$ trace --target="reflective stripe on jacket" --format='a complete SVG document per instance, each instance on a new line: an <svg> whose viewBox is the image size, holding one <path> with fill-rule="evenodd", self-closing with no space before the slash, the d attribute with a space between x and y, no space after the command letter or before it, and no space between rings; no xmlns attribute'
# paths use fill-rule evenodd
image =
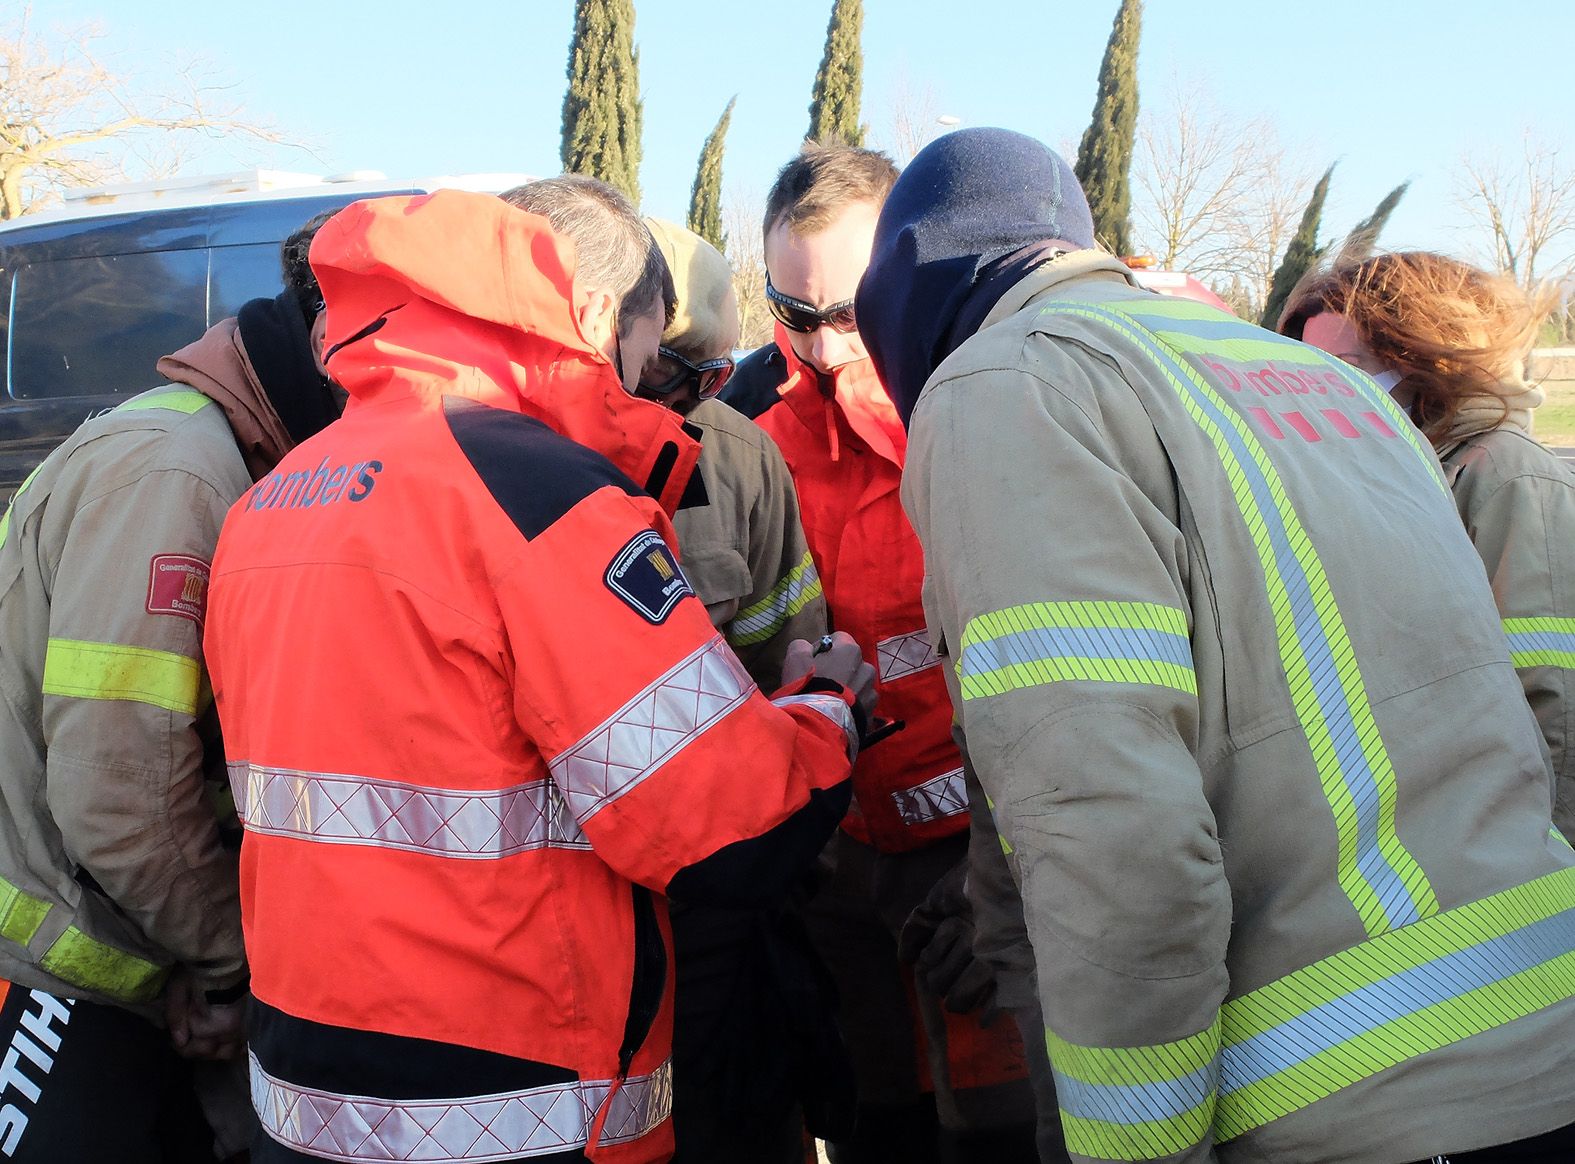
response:
<svg viewBox="0 0 1575 1164"><path fill-rule="evenodd" d="M235 856L225 850L205 786L204 757L220 758L200 649L208 571L224 512L251 482L222 409L192 388L173 386L147 392L84 424L34 472L0 522L0 799L0 977L60 995L143 1007L156 997L172 963L185 963L208 988L232 987L244 974Z"/></svg>
<svg viewBox="0 0 1575 1164"><path fill-rule="evenodd" d="M905 722L906 727L860 757L854 772L855 806L845 826L851 834L886 852L904 851L968 829L967 802L960 756L950 735L952 712L938 658L930 646L922 607L923 555L898 496L907 437L868 359L837 369L832 388L798 359L779 324L776 343L790 370L779 403L757 419L781 449L798 489L804 529L823 586L831 627L853 635L877 671L880 716Z"/></svg>
<svg viewBox="0 0 1575 1164"><path fill-rule="evenodd" d="M673 516L680 558L686 576L752 677L767 691L779 686L786 646L795 639L816 639L825 633L826 617L821 582L803 532L796 489L780 452L760 427L718 400L702 402L686 419L703 433L699 469L705 485L706 504L678 509Z"/></svg>
<svg viewBox="0 0 1575 1164"><path fill-rule="evenodd" d="M1378 385L1338 360L1195 303L1138 292L1116 260L1083 251L1030 273L931 378L913 416L905 496L932 565L929 610L953 674L965 738L1022 891L1068 1144L1080 1160L1385 1164L1513 1141L1575 1121L1575 855L1550 827L1549 775L1478 560L1450 503L1432 453Z"/></svg>
<svg viewBox="0 0 1575 1164"><path fill-rule="evenodd" d="M312 250L331 320L385 319L377 330L345 336L328 366L352 396L344 418L298 448L235 506L218 550L208 652L245 826L241 889L258 1015L251 1036L253 1101L270 1136L305 1153L342 1160L493 1159L584 1149L593 1159L631 1163L669 1155L671 977L664 895L703 902L783 892L831 832L846 807L853 717L844 694L805 688L768 702L711 624L669 549L669 518L606 456L563 435L590 432L630 402L607 447L644 463L635 433L670 431L666 410L626 396L606 360L572 330L572 259L542 219L487 196L449 193L360 204L322 228ZM735 779L740 757L749 757L751 780ZM376 1128L346 1141L345 1126Z"/></svg>
<svg viewBox="0 0 1575 1164"><path fill-rule="evenodd" d="M1575 838L1575 700L1571 696L1571 675L1575 668L1575 476L1561 459L1520 430L1502 428L1468 438L1442 455L1445 474L1465 526L1485 565L1510 644L1511 656L1552 757L1557 793L1554 820L1568 838Z"/></svg>

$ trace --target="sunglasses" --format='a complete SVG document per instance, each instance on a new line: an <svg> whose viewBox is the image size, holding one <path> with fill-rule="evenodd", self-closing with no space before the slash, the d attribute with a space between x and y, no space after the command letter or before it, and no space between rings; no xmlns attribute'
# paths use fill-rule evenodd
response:
<svg viewBox="0 0 1575 1164"><path fill-rule="evenodd" d="M850 299L819 309L805 302L783 294L773 287L768 276L766 281L765 292L770 313L789 330L803 334L813 333L823 326L829 326L838 333L846 334L857 330L854 301Z"/></svg>
<svg viewBox="0 0 1575 1164"><path fill-rule="evenodd" d="M655 369L641 374L640 387L647 392L663 397L671 395L692 382L697 400L710 400L720 393L734 370L734 360L730 355L696 363L692 362L666 346L660 346L658 352L661 361ZM648 378L653 372L658 375L667 375L665 380L653 382ZM667 374L674 364L676 369Z"/></svg>

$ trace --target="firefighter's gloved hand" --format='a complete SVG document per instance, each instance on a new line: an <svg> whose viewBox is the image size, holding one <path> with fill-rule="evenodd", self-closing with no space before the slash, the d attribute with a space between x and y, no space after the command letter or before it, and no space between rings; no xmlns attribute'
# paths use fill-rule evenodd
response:
<svg viewBox="0 0 1575 1164"><path fill-rule="evenodd" d="M899 940L899 956L912 965L919 984L943 1000L948 1010L964 1014L982 1008L993 1010L996 979L992 968L973 954L974 924L964 889L966 866L965 859L941 878L925 901L912 912L904 925Z"/></svg>
<svg viewBox="0 0 1575 1164"><path fill-rule="evenodd" d="M209 999L193 978L179 969L171 978L165 993L165 1012L172 1043L178 1054L191 1059L234 1059L244 1051L248 994L243 994L231 1001L216 1002Z"/></svg>

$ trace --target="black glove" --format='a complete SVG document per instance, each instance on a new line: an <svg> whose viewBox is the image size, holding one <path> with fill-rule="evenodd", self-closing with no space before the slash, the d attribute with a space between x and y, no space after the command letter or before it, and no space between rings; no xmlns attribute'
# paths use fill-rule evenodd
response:
<svg viewBox="0 0 1575 1164"><path fill-rule="evenodd" d="M942 1000L949 1011L960 1014L982 1009L993 1011L996 978L992 967L976 957L973 950L974 928L972 913L964 891L966 858L939 880L924 902L911 913L899 936L899 957L913 966L918 984Z"/></svg>

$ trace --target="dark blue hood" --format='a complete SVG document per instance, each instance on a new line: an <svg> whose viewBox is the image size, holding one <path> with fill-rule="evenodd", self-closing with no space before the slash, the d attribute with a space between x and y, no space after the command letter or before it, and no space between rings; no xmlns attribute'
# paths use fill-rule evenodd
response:
<svg viewBox="0 0 1575 1164"><path fill-rule="evenodd" d="M971 127L931 142L906 168L887 200L878 222L871 261L858 289L856 305L859 331L885 387L906 424L921 389L935 368L978 327L996 301L1049 253L1048 243L1059 242L1061 251L1093 247L1094 230L1086 199L1072 170L1058 154L1030 137L1004 129Z"/></svg>

